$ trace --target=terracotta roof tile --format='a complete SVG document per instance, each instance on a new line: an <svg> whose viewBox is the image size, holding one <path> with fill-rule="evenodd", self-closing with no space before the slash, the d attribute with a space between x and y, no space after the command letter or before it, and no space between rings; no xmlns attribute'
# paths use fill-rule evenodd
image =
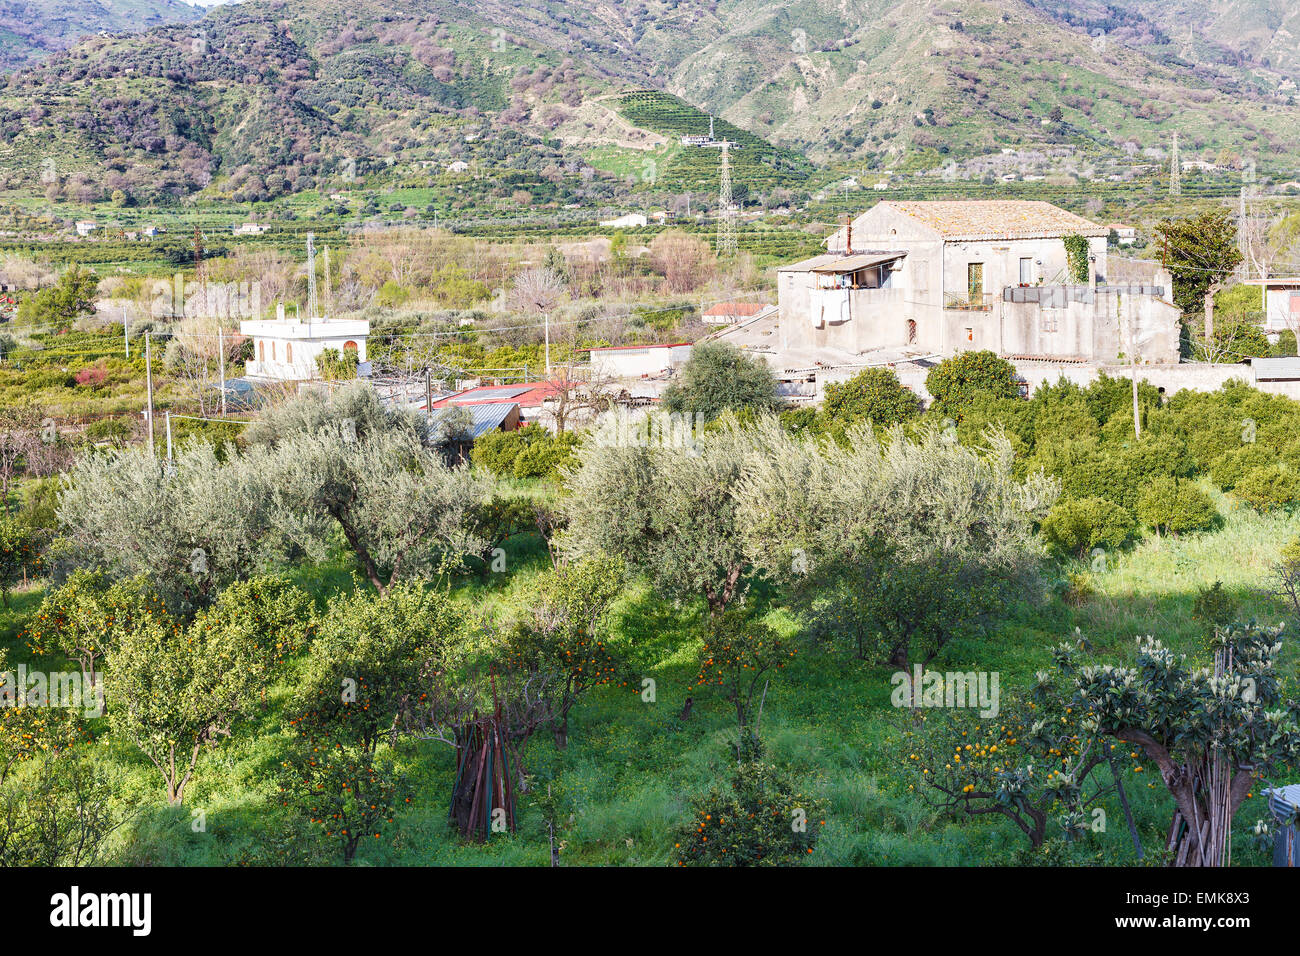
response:
<svg viewBox="0 0 1300 956"><path fill-rule="evenodd" d="M1010 200L958 200L954 201L885 201L888 205L936 230L946 239L992 239L1045 238L1076 234L1087 236L1108 235L1108 229L1045 201Z"/></svg>

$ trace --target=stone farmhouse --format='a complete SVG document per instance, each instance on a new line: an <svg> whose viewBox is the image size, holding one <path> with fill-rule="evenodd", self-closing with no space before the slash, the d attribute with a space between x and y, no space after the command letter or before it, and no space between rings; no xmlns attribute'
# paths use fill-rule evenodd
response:
<svg viewBox="0 0 1300 956"><path fill-rule="evenodd" d="M1155 267L1139 277L1129 265L1121 282L1108 282L1107 228L1043 201L886 201L879 202L826 239L827 253L778 268L779 341L773 344L784 351L831 350L840 354L902 348L921 354L948 356L964 350L990 350L1009 358L1099 362L1177 363L1180 311L1171 303L1172 277ZM1089 280L1078 282L1070 275L1065 238L1081 235L1087 246Z"/></svg>

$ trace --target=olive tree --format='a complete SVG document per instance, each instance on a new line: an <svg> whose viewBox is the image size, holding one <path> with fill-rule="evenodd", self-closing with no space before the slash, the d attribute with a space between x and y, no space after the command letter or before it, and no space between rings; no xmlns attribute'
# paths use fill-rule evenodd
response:
<svg viewBox="0 0 1300 956"><path fill-rule="evenodd" d="M1041 552L1032 524L1058 492L1054 483L1036 474L1022 482L1013 478L1011 445L1000 432L988 432L984 447L968 448L929 428L910 438L898 427L879 438L866 422L849 427L841 443L789 435L773 422L763 422L750 431L756 448L736 489L737 525L743 533L743 553L758 570L788 587L817 630L851 636L860 655L901 665L931 660L950 639L980 621L1015 583L1030 579Z"/></svg>
<svg viewBox="0 0 1300 956"><path fill-rule="evenodd" d="M391 429L360 437L344 424L325 425L316 433L298 433L266 451L250 453L264 479L271 521L284 536L318 557L327 554L337 528L354 554L366 580L381 593L397 582L460 566L465 557L482 551L472 531L476 508L490 490L486 480L466 466L449 467L438 452L406 432Z"/></svg>
<svg viewBox="0 0 1300 956"><path fill-rule="evenodd" d="M172 462L160 461L139 448L111 450L82 457L71 467L57 510L79 564L106 571L115 578L149 577L171 604L195 607L209 603L223 585L264 568L281 553L271 543L266 478L257 462L228 450L224 462L214 447L200 442L181 446Z"/></svg>
<svg viewBox="0 0 1300 956"><path fill-rule="evenodd" d="M568 494L561 504L569 525L561 547L568 554L578 557L609 555L622 558L630 569L647 573L658 592L674 600L702 596L712 617L721 613L740 592L749 563L743 550L735 493L751 453L751 442L743 430L728 426L699 436L692 445L673 447L625 442L604 431L585 441L577 453L578 465L567 474Z"/></svg>

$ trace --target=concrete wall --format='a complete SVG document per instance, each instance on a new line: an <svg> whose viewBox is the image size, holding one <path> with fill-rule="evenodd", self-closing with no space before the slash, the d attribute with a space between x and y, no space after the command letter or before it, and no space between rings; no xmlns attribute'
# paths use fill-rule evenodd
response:
<svg viewBox="0 0 1300 956"><path fill-rule="evenodd" d="M1195 363L1137 366L1138 381L1147 382L1171 396L1184 389L1196 391L1216 391L1228 382L1235 379L1267 393L1276 394L1300 400L1300 382L1256 382L1252 368L1248 365ZM1132 367L1124 364L1065 364L1017 361L1013 363L1019 373L1029 384L1031 393L1043 384L1053 385L1061 378L1084 387L1098 379L1102 371L1112 378L1131 378Z"/></svg>
<svg viewBox="0 0 1300 956"><path fill-rule="evenodd" d="M1293 294L1300 295L1300 287L1294 288L1270 288L1265 291L1265 328L1272 331L1278 331L1300 327L1300 307L1293 313L1291 307L1291 298Z"/></svg>
<svg viewBox="0 0 1300 956"><path fill-rule="evenodd" d="M356 342L359 362L366 362L366 338L345 336L314 339L296 339L288 337L266 336L254 336L254 359L246 363L247 375L294 380L317 378L316 358L328 347L342 354L345 345L349 342Z"/></svg>
<svg viewBox="0 0 1300 956"><path fill-rule="evenodd" d="M1183 389L1205 392L1216 391L1232 380L1240 381L1261 391L1300 400L1300 382L1256 382L1251 366L1232 364L1185 363L1162 365L1138 365L1137 380L1153 385L1171 397ZM1046 385L1055 385L1062 379L1083 387L1095 382L1103 372L1111 378L1130 380L1133 372L1131 365L1115 363L1074 363L1013 360L1012 364L1021 378L1027 382L1029 394ZM924 386L930 368L909 363L899 363L891 367L901 383L928 403L932 397ZM816 401L823 399L826 383L848 380L862 370L841 368L818 373L816 384Z"/></svg>

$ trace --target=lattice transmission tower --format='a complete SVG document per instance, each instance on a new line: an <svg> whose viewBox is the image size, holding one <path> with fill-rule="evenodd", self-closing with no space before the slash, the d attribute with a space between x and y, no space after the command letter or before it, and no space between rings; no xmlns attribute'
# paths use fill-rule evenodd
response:
<svg viewBox="0 0 1300 956"><path fill-rule="evenodd" d="M718 202L719 212L716 252L719 257L737 254L737 245L735 220L737 211L733 200L731 174L729 162L729 143L724 141L721 145L720 174L720 182Z"/></svg>
<svg viewBox="0 0 1300 956"><path fill-rule="evenodd" d="M1170 178L1169 193L1171 197L1181 196L1181 163L1179 143L1179 135L1176 131L1173 136L1170 165Z"/></svg>

